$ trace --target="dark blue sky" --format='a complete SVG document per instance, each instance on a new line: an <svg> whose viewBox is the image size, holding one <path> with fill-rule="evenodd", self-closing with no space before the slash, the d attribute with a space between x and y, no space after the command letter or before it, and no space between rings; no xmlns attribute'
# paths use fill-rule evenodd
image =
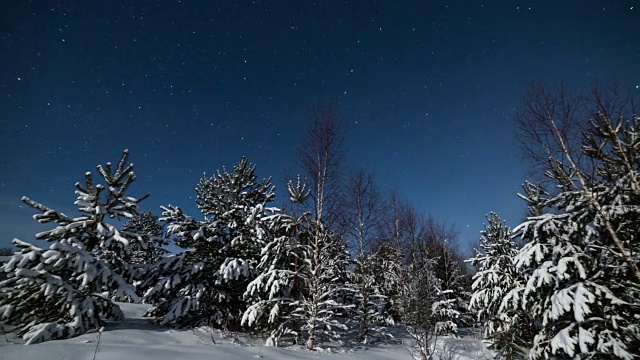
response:
<svg viewBox="0 0 640 360"><path fill-rule="evenodd" d="M117 160L122 149L129 148L139 179L131 194L154 193L142 206L157 211L159 205L174 204L191 210L195 184L203 172L234 165L243 154L257 164L259 176L272 176L281 193L283 176L296 174L294 149L303 136L306 109L316 100L338 99L346 132L347 165L372 170L384 188L397 189L419 209L456 226L463 242L478 238L486 212L494 210L515 226L525 209L516 195L525 177L525 166L518 155L513 136L512 113L530 80L563 81L578 87L612 79L635 89L640 82L640 3L632 1L419 1L131 1L123 5L115 1L42 2L12 1L2 6L0 21L0 246L7 246L15 236L29 242L40 228L31 218L33 211L22 206L19 199L23 194L73 215L74 183L97 164Z"/></svg>

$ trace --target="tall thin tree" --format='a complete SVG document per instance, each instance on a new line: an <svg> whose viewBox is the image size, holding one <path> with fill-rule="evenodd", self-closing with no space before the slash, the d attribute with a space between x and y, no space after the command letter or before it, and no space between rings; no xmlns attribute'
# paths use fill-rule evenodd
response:
<svg viewBox="0 0 640 360"><path fill-rule="evenodd" d="M354 276L355 307L355 316L358 323L358 340L367 341L375 317L387 318L384 314L379 314L384 308L385 297L380 293L376 279L375 252L373 252L373 243L374 239L383 219L383 199L372 174L359 169L350 174L345 191L346 200L344 217L346 232L351 243L352 251L356 265Z"/></svg>
<svg viewBox="0 0 640 360"><path fill-rule="evenodd" d="M334 103L323 107L313 106L309 113L310 121L305 138L298 150L298 159L300 167L311 185L310 195L313 200L313 206L314 226L312 242L313 255L311 268L314 275L310 281L310 314L312 319L307 342L307 349L313 349L316 343L317 323L314 319L320 316L320 307L323 295L322 291L323 285L320 280L328 259L326 255L326 241L334 237L329 234L333 225L335 226L340 199L338 195L341 173L341 164L343 157L342 148L344 137L339 121L338 110Z"/></svg>

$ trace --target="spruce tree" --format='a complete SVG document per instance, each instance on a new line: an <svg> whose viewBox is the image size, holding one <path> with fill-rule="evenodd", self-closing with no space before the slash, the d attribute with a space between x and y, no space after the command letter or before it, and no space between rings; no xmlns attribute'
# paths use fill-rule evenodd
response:
<svg viewBox="0 0 640 360"><path fill-rule="evenodd" d="M530 331L531 321L527 313L508 301L501 307L502 301L506 294L525 283L526 279L521 272L515 269L514 260L519 250L512 238L511 229L494 213L490 213L487 217L487 223L480 239L482 252L476 250L476 256L468 260L478 271L473 277L473 293L469 306L473 311L477 311L479 320L483 326L485 338L491 342L490 348L497 350L499 356L505 359L515 359L523 354L523 349L529 346L531 338Z"/></svg>
<svg viewBox="0 0 640 360"><path fill-rule="evenodd" d="M402 260L402 251L394 244L390 240L380 244L377 248L372 259L372 273L374 277L374 281L381 296L382 296L384 308L376 314L373 319L375 323L385 325L395 325L400 322L399 304L399 300L401 282Z"/></svg>
<svg viewBox="0 0 640 360"><path fill-rule="evenodd" d="M385 290L392 290L385 287L395 287L393 278L394 274L388 259L378 258L382 254L376 253L370 254L361 254L354 262L355 270L350 281L350 290L353 295L354 308L350 316L356 324L357 330L357 339L364 343L368 343L375 338L381 327L395 324L393 317L393 310L391 306L392 301Z"/></svg>
<svg viewBox="0 0 640 360"><path fill-rule="evenodd" d="M560 191L555 195L541 195L535 201L541 213L528 219L514 230L526 243L516 258L519 271L529 271L530 276L525 286L515 290L504 301L518 301L521 307L529 311L541 327L535 336L530 354L533 359L548 358L552 356L597 359L634 359L640 356L640 285L637 269L639 261L640 247L637 237L640 220L637 209L640 203L640 191L638 170L640 158L638 154L640 117L613 119L604 113L596 113L585 136L583 154L594 166L589 172L582 171L571 158L569 167L551 158L547 175Z"/></svg>
<svg viewBox="0 0 640 360"><path fill-rule="evenodd" d="M286 342L296 344L303 335L302 330L306 320L300 310L300 303L309 297L309 287L310 265L313 252L310 243L312 232L309 212L298 213L309 193L299 176L295 186L292 182L288 183L289 198L296 208L292 216L284 212L279 212L265 219L270 230L270 239L261 251L262 258L257 267L258 276L250 282L244 295L250 305L243 315L242 324L249 326L255 331L268 332L267 346L277 346Z"/></svg>
<svg viewBox="0 0 640 360"><path fill-rule="evenodd" d="M163 208L164 221L168 222L168 232L174 236L177 245L185 249L182 253L162 260L152 269L143 285L150 288L145 294L145 300L159 302L149 312L159 323L183 326L194 326L200 324L207 324L231 329L240 326L241 317L246 309L246 303L243 298L247 285L256 274L256 267L261 259L261 251L267 239L268 229L264 219L274 211L265 207L274 197L270 179L257 181L254 165L248 163L243 157L230 173L223 169L210 178L204 177L199 181L197 188L197 205L205 217L201 221L187 216L177 207L171 206Z"/></svg>
<svg viewBox="0 0 640 360"><path fill-rule="evenodd" d="M147 269L153 266L167 251L162 247L169 243L163 236L164 230L157 217L149 211L135 215L126 223L122 227L120 231L121 235L129 240L130 244L128 251L123 253L113 246L117 244L97 250L96 255L99 259L105 261L111 269L121 274L128 283L139 284L142 279L144 279ZM142 288L137 288L138 295L142 296ZM126 299L113 297L119 301L126 301Z"/></svg>
<svg viewBox="0 0 640 360"><path fill-rule="evenodd" d="M455 335L459 326L465 326L470 322L467 313L467 307L470 296L470 289L465 286L469 283L465 280L466 271L463 261L455 250L454 245L458 235L452 230L429 216L422 226L418 243L424 243L417 246L420 254L418 259L425 257L434 260L433 271L439 282L439 299L435 305L434 315L437 320L436 330L439 335Z"/></svg>
<svg viewBox="0 0 640 360"><path fill-rule="evenodd" d="M114 172L110 163L96 168L105 184L95 184L92 172L86 172L84 184L76 183L76 202L80 215L76 217L71 217L26 197L21 198L27 205L40 212L33 217L41 223L53 223L57 225L52 229L36 234L36 238L52 244L46 249L15 239L13 244L20 249L2 269L8 273L8 279L0 283L0 295L1 321L16 326L15 330L28 344L80 335L92 329L98 329L105 325L104 319L122 319L123 315L118 306L111 301L108 294L136 300L135 288L107 263L95 255L107 248L122 257L129 252L130 241L118 227L120 220L130 218L137 214L138 203L146 197L136 198L124 195L136 178L133 172L133 164L127 165L128 152L125 150Z"/></svg>
<svg viewBox="0 0 640 360"><path fill-rule="evenodd" d="M137 241L132 241L130 252L126 256L126 261L131 264L142 265L151 265L161 260L164 255L169 254L165 247L169 243L167 239L164 235L164 227L159 221L158 216L154 215L152 211L148 211L135 216L126 223L123 227L123 231L135 234Z"/></svg>
<svg viewBox="0 0 640 360"><path fill-rule="evenodd" d="M259 274L249 285L245 294L251 303L243 317L243 323L255 329L267 329L271 331L267 344L276 345L286 341L296 342L304 341L308 349L314 349L325 340L339 338L346 327L339 317L346 318L349 305L345 305L345 298L351 295L350 289L346 284L347 269L351 264L346 248L338 236L316 223L308 211L298 215L290 215L279 213L268 218L269 226L274 235L262 250L262 259L258 266ZM299 180L296 185L289 184L289 197L299 207L308 195L305 187Z"/></svg>
<svg viewBox="0 0 640 360"><path fill-rule="evenodd" d="M429 256L435 259L434 270L435 276L439 279L440 287L439 295L440 299L435 305L435 315L438 320L436 327L437 335L453 335L457 334L458 326L463 326L469 321L465 321L463 314L467 313L466 309L470 296L470 292L465 287L464 276L461 269L463 264L459 259L456 253L450 248L446 238L430 245Z"/></svg>
<svg viewBox="0 0 640 360"><path fill-rule="evenodd" d="M312 221L313 235L310 245L312 250L309 284L309 297L300 302L299 308L294 311L307 321L302 329L307 335L306 345L309 350L314 349L318 344L330 339L336 339L342 336L339 330L346 330L347 326L339 321L339 317L346 318L351 307L347 299L351 296L353 291L349 279L348 269L353 265L346 246L339 235L325 228L323 224Z"/></svg>

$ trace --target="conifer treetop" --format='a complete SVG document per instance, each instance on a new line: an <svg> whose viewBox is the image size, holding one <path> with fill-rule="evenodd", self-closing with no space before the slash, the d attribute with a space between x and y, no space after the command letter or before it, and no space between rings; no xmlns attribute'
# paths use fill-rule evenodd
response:
<svg viewBox="0 0 640 360"><path fill-rule="evenodd" d="M86 229L97 226L99 236L96 238L89 236L85 245L90 252L101 241L107 240L107 247L112 238L128 245L128 240L121 236L112 225L103 223L105 216L116 219L131 218L138 214L137 205L151 194L148 193L139 198L130 197L124 195L136 178L132 164L125 165L129 154L128 150L124 150L117 167L114 172L110 162L96 167L106 186L94 183L92 172L86 172L84 184L76 183L76 200L74 204L78 206L81 216L73 218L50 208L25 196L22 197L22 201L31 207L42 212L33 216L40 223L54 222L58 224L56 228L36 234L36 239L44 239L48 241L58 241L69 233L78 233L87 235Z"/></svg>
<svg viewBox="0 0 640 360"><path fill-rule="evenodd" d="M245 206L253 204L264 204L272 201L275 195L273 185L272 187L271 178L264 179L258 182L255 173L256 166L248 162L246 157L242 157L239 163L229 172L223 167L222 171L218 170L213 176L208 179L205 173L200 180L196 188L197 198L196 202L199 209L206 215L215 217L234 210L230 205L237 206Z"/></svg>

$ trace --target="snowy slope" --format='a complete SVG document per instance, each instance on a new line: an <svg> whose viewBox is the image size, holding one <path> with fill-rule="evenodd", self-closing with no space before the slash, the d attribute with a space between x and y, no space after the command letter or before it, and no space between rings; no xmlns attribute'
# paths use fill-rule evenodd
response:
<svg viewBox="0 0 640 360"><path fill-rule="evenodd" d="M266 347L262 345L262 340L230 335L223 336L217 329L213 333L216 344L212 343L211 334L207 327L193 330L179 330L156 326L141 316L149 305L131 304L120 304L126 316L126 321L110 324L101 335L96 360L172 360L181 359L196 360L203 359L212 360L269 359L279 360L344 359L380 360L387 359L401 360L412 358L405 346L400 344L352 348L353 349L338 348L321 352L312 352L298 348L284 348ZM28 346L8 342L4 335L0 341L0 357L4 360L57 360L92 360L95 354L98 333L90 333L71 339L46 342ZM490 354L479 340L444 338L437 343L442 360L492 359Z"/></svg>

